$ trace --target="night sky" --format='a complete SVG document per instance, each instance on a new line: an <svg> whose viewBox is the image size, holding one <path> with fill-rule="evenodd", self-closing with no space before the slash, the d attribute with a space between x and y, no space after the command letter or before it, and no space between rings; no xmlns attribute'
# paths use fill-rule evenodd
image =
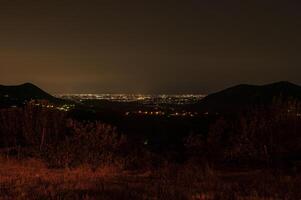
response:
<svg viewBox="0 0 301 200"><path fill-rule="evenodd" d="M293 0L274 1L256 0L251 1L211 0L177 0L169 1L141 0L137 1L125 0L120 1L58 0L24 0L20 1L8 0L0 0L0 84L10 85L31 82L52 93L207 93L240 83L261 84L284 80L301 84L301 1Z"/></svg>

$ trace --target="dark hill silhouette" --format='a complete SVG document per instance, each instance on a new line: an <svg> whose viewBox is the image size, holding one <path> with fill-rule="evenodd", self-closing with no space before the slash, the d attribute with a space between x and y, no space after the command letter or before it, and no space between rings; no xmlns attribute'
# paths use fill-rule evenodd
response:
<svg viewBox="0 0 301 200"><path fill-rule="evenodd" d="M25 83L25 84L13 86L8 86L0 85L0 106L2 107L14 105L20 105L24 103L25 101L36 100L47 100L50 102L56 103L61 101L61 100L52 96L44 91L38 87L30 83Z"/></svg>
<svg viewBox="0 0 301 200"><path fill-rule="evenodd" d="M243 84L235 86L213 94L209 95L193 106L193 108L203 112L232 112L241 111L249 108L256 105L267 105L273 102L275 99L280 98L281 100L296 99L301 100L301 87L292 83L283 81L284 82L279 82L260 86Z"/></svg>

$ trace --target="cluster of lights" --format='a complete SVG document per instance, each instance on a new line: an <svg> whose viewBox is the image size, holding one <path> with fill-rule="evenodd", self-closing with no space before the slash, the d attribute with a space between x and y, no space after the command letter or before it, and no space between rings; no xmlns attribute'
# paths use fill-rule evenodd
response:
<svg viewBox="0 0 301 200"><path fill-rule="evenodd" d="M75 107L75 105L71 104L73 105L67 104L65 104L60 107L55 107L59 110L68 112L66 111L68 111Z"/></svg>
<svg viewBox="0 0 301 200"><path fill-rule="evenodd" d="M185 112L180 112L172 113L171 116L182 117L194 117L198 115L198 113L196 112L187 112L183 111Z"/></svg>
<svg viewBox="0 0 301 200"><path fill-rule="evenodd" d="M133 94L63 94L61 95L57 95L57 97L76 101L80 102L84 100L89 100L93 99L100 100L106 100L114 102L139 102L143 104L178 104L178 105L194 103L200 100L206 96L204 95L192 95L194 94L186 95L168 95L164 94L160 95L155 95Z"/></svg>
<svg viewBox="0 0 301 200"><path fill-rule="evenodd" d="M160 116L164 116L166 113L162 111L143 111L139 110L139 111L130 112L126 112L125 115L127 115L127 116L132 114L135 115L151 115Z"/></svg>
<svg viewBox="0 0 301 200"><path fill-rule="evenodd" d="M66 104L59 106L57 106L50 104L35 103L34 105L37 106L41 106L43 108L52 109L56 109L62 111L68 112L69 111L76 106L73 104Z"/></svg>
<svg viewBox="0 0 301 200"><path fill-rule="evenodd" d="M195 117L199 115L199 113L197 112L185 112L187 111L177 112L167 113L163 111L146 111L138 110L140 111L126 112L125 115L127 116L131 115L148 116L160 116L177 117ZM206 114L205 112L204 115Z"/></svg>

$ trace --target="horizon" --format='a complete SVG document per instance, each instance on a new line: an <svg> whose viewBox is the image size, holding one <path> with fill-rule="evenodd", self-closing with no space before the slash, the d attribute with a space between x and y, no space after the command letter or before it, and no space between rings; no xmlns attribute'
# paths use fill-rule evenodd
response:
<svg viewBox="0 0 301 200"><path fill-rule="evenodd" d="M174 95L196 95L207 96L214 93L230 88L240 85L259 86L263 86L281 83L287 83L299 86L301 86L301 84L289 81L283 80L281 81L267 82L259 84L239 83L227 86L227 87L220 88L214 91L206 93L202 92L193 92L171 93L173 92L158 93L152 92L154 93L138 92L83 92L53 92L49 91L41 86L31 82L25 82L17 84L3 85L5 84L0 83L0 86L21 86L27 84L31 84L37 87L54 96L69 95L137 95L135 96L144 95L149 95L153 96L158 95L158 96L163 95L173 96Z"/></svg>

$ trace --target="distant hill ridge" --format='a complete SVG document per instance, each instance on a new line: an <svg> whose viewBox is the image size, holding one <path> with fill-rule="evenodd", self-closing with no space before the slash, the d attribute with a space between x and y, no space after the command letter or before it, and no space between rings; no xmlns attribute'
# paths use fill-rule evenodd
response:
<svg viewBox="0 0 301 200"><path fill-rule="evenodd" d="M241 84L221 91L207 96L194 106L192 107L195 109L206 112L233 112L244 109L251 106L256 105L266 105L272 102L275 98L281 98L285 100L292 98L301 100L301 87L295 84L285 81L284 81L259 86L257 85L253 85Z"/></svg>
<svg viewBox="0 0 301 200"><path fill-rule="evenodd" d="M49 94L38 87L31 83L24 83L24 84L12 86L8 86L0 85L0 106L19 105L23 103L25 102L23 101L36 100L41 100L41 99L50 101L51 102L57 102L61 100L59 99L58 99Z"/></svg>
<svg viewBox="0 0 301 200"><path fill-rule="evenodd" d="M261 86L253 85L241 84L221 91L213 94L209 95L192 106L192 109L197 110L204 112L233 112L247 108L254 105L265 105L272 103L273 99L277 98L281 98L284 100L291 98L301 100L301 87L295 84L285 81L270 84L262 85ZM33 84L29 83L24 83L24 84L13 86L8 86L0 85L0 107L4 107L14 105L21 105L26 101L43 99L55 103L63 102L64 100L54 97Z"/></svg>

